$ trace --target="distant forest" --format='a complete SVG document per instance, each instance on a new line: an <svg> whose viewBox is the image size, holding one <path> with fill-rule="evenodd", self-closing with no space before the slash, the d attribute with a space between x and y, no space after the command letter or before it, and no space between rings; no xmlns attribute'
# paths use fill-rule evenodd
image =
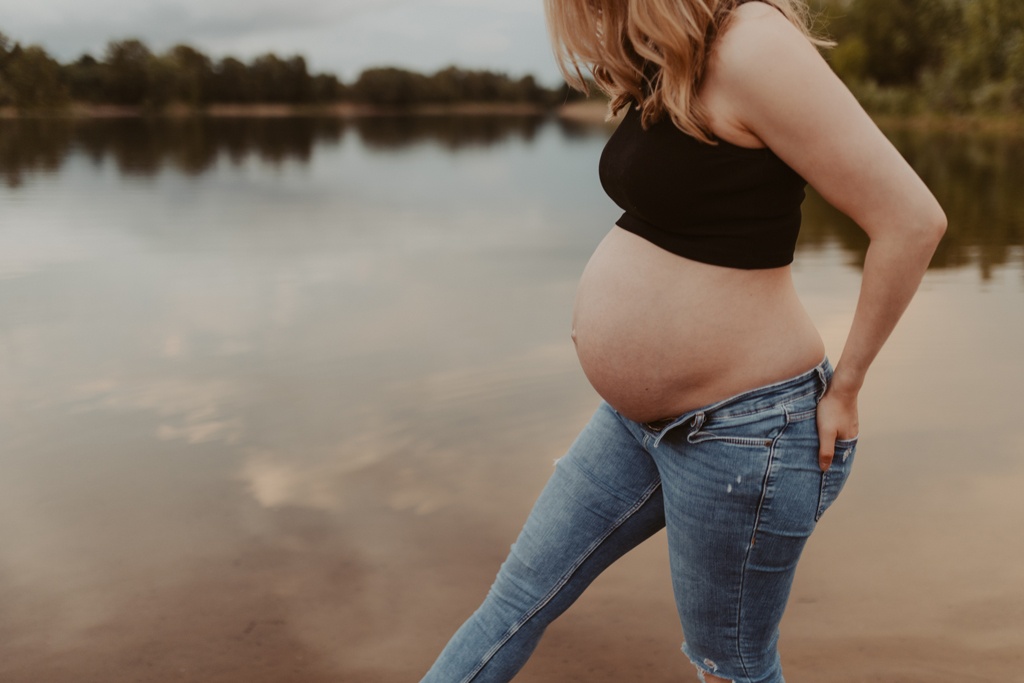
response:
<svg viewBox="0 0 1024 683"><path fill-rule="evenodd" d="M24 111L56 109L77 102L137 107L157 111L173 103L199 108L213 104L270 104L313 105L346 102L397 108L426 104L475 103L521 103L550 107L576 97L566 86L550 90L537 84L532 76L513 79L502 73L449 67L429 76L397 68L368 68L351 84L342 83L334 73L311 74L303 56L282 58L269 52L246 63L230 56L216 61L191 46L180 44L158 55L137 38L110 42L100 60L87 53L69 64L60 64L39 45L24 47L0 33L0 106L12 106Z"/></svg>
<svg viewBox="0 0 1024 683"><path fill-rule="evenodd" d="M0 104L28 111L63 107L72 101L133 106L157 110L173 103L199 108L212 104L274 103L308 105L349 102L388 107L468 102L521 103L552 107L576 96L565 87L550 89L538 85L532 76L513 79L504 74L451 67L430 75L394 68L367 69L351 84L342 83L335 74L311 74L303 57L266 54L246 63L229 56L216 61L189 45L178 45L159 55L136 39L110 42L100 59L87 54L68 64L60 64L40 46L21 46L0 33ZM1018 115L1024 113L1024 2L1020 0L811 0L823 30L839 44L825 53L833 67L870 111L889 114L940 113L978 113Z"/></svg>

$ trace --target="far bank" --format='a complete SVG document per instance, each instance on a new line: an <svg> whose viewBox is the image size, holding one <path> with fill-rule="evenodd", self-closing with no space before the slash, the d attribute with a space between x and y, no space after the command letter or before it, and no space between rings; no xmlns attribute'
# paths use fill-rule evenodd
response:
<svg viewBox="0 0 1024 683"><path fill-rule="evenodd" d="M619 117L609 118L606 100L595 98L551 107L530 103L470 102L393 107L347 102L313 105L294 105L270 103L240 104L214 104L201 108L173 104L158 110L137 106L78 103L52 110L21 111L11 106L0 107L0 120L23 119L95 119L156 117L161 118L213 117L220 118L273 118L318 116L345 118L414 116L551 116L582 124L616 126ZM967 114L921 113L899 115L869 112L877 124L885 130L900 130L1024 134L1024 114Z"/></svg>

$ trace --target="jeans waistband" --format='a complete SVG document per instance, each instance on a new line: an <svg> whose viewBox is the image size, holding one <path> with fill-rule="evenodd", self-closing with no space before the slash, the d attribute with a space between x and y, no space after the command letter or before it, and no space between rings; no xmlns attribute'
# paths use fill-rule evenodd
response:
<svg viewBox="0 0 1024 683"><path fill-rule="evenodd" d="M638 423L641 428L650 433L660 435L679 424L692 420L703 423L708 414L725 412L729 414L746 414L772 408L800 396L816 394L815 399L819 400L824 394L834 370L826 356L819 364L809 370L794 377L745 391L705 406L688 411L676 417L663 419L650 423Z"/></svg>

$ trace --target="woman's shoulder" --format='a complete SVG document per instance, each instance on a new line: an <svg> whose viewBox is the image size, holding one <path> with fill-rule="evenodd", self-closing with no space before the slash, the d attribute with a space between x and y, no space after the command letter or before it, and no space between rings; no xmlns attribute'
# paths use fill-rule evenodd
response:
<svg viewBox="0 0 1024 683"><path fill-rule="evenodd" d="M738 18L742 16L746 18L764 16L782 16L778 9L770 3L757 0L750 0L740 3L737 7L732 10L732 14Z"/></svg>
<svg viewBox="0 0 1024 683"><path fill-rule="evenodd" d="M756 66L765 66L764 59L775 53L794 50L803 51L816 51L807 35L776 7L766 2L755 0L738 5L731 13L712 49L712 57L719 67L737 68Z"/></svg>
<svg viewBox="0 0 1024 683"><path fill-rule="evenodd" d="M749 99L750 91L762 91L767 80L778 79L780 69L793 73L794 66L798 72L808 61L821 59L807 35L774 6L765 2L753 1L741 4L734 9L712 45L707 68L701 86L701 97L709 114L711 126L718 136L748 146L760 146L766 144L753 130L748 119L751 112L756 111ZM785 88L774 87L771 92L776 96L785 96Z"/></svg>

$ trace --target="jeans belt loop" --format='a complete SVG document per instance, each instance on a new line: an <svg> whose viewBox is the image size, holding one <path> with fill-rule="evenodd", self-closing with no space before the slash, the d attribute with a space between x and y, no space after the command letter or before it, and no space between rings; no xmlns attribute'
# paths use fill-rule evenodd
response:
<svg viewBox="0 0 1024 683"><path fill-rule="evenodd" d="M825 370L821 364L814 369L816 369L821 386L820 390L818 394L818 402L822 399L827 391L828 383Z"/></svg>
<svg viewBox="0 0 1024 683"><path fill-rule="evenodd" d="M702 411L696 414L691 420L690 424L690 428L687 434L687 441L693 442L691 437L698 432L699 432L706 420L706 414Z"/></svg>

